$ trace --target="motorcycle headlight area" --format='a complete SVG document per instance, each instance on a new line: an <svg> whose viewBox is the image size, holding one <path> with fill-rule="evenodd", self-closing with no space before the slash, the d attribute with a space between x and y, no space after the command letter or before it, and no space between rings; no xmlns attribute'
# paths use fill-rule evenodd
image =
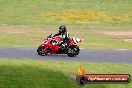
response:
<svg viewBox="0 0 132 88"><path fill-rule="evenodd" d="M47 41L45 41L41 43L46 44L47 44Z"/></svg>

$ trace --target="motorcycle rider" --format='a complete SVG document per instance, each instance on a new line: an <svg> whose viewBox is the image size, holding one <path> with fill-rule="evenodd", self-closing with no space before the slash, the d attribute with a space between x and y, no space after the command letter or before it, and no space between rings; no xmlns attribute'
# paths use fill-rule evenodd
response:
<svg viewBox="0 0 132 88"><path fill-rule="evenodd" d="M53 36L53 37L61 35L62 37L62 41L58 44L60 47L60 49L66 49L69 44L69 40L70 40L69 34L65 25L61 25L59 28L59 32Z"/></svg>

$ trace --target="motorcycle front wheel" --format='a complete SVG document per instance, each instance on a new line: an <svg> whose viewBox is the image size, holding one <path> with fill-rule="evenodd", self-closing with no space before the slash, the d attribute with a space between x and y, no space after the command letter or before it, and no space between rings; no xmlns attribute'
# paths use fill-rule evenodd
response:
<svg viewBox="0 0 132 88"><path fill-rule="evenodd" d="M48 54L50 51L47 47L46 49L45 47L40 45L37 50L38 55L44 56Z"/></svg>

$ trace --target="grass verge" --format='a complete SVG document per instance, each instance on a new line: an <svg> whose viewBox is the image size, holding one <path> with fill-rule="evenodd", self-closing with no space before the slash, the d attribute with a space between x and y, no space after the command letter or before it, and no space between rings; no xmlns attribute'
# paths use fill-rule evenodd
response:
<svg viewBox="0 0 132 88"><path fill-rule="evenodd" d="M132 65L124 64L119 64L103 63L99 63L81 62L72 62L56 61L34 60L30 60L4 59L0 59L0 88L45 88L80 88L79 85L76 84L75 79L76 73L78 68L81 63L83 67L84 67L87 73L116 73L125 74L123 73L131 74L132 76L132 70L131 72ZM132 87L132 83L128 84L95 84L85 85L84 88L124 88L130 88Z"/></svg>
<svg viewBox="0 0 132 88"><path fill-rule="evenodd" d="M132 49L132 45L131 47L132 42L125 41L125 39L130 39L132 38L132 34L130 35L125 34L125 32L131 32L131 27L130 25L120 24L90 24L88 25L67 25L68 29L69 34L70 32L70 37L77 37L82 38L85 40L78 44L82 48L87 48L104 49ZM57 33L58 31L58 25L44 25L46 26L32 27L0 27L0 45L3 46L23 46L36 47L40 45L45 37L52 33L53 34ZM117 34L120 32L124 32L123 35L111 35L103 34L103 32L108 32L106 33L112 32L116 34Z"/></svg>

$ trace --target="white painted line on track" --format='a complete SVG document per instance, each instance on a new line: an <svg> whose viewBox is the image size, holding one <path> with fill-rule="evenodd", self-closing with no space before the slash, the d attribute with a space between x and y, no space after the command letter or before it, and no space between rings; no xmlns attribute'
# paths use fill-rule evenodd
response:
<svg viewBox="0 0 132 88"><path fill-rule="evenodd" d="M114 49L117 50L129 50L127 49Z"/></svg>
<svg viewBox="0 0 132 88"><path fill-rule="evenodd" d="M85 48L81 48L79 49L83 49Z"/></svg>

